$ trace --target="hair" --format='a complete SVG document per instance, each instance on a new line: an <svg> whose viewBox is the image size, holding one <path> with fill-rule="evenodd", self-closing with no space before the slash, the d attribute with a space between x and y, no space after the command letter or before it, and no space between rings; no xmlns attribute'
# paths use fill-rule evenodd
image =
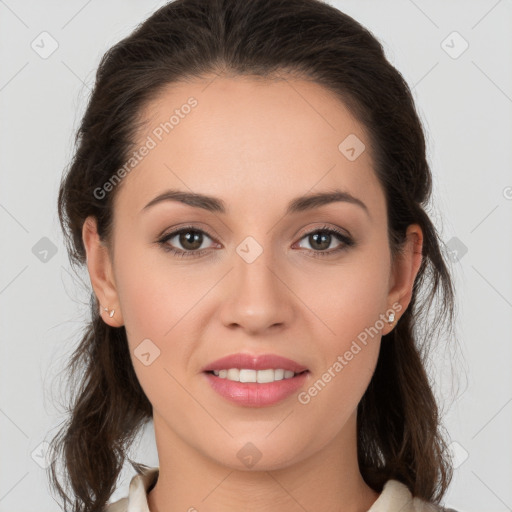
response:
<svg viewBox="0 0 512 512"><path fill-rule="evenodd" d="M76 151L61 181L58 198L58 214L72 266L84 267L86 256L81 229L87 216L95 216L100 239L108 243L112 234L113 200L120 186L100 200L94 193L130 158L144 108L170 84L218 74L267 78L294 77L315 82L335 94L367 131L372 150L373 168L386 197L389 245L393 259L404 247L406 228L413 223L419 224L423 232L422 262L414 282L411 302L394 329L384 337L374 375L359 404L357 414L358 463L365 482L379 493L388 479L396 479L406 484L414 496L439 504L454 474L447 448L440 413L426 369L428 349L436 333L452 330L454 317L454 292L440 237L427 212L432 190L432 178L426 156L425 137L410 89L401 74L386 59L382 45L366 28L339 10L319 0L176 0L158 9L125 38L106 51L98 67L95 84L75 139ZM101 511L110 499L127 458L138 473L142 468L127 457L127 450L142 427L152 418L152 407L137 379L130 357L125 327L112 327L102 322L96 297L90 293L91 317L67 366L68 375L78 380L70 403L68 420L51 442L54 460L48 471L51 484L66 508L78 512ZM62 482L55 464L60 460L65 467ZM437 303L432 319L427 317Z"/></svg>

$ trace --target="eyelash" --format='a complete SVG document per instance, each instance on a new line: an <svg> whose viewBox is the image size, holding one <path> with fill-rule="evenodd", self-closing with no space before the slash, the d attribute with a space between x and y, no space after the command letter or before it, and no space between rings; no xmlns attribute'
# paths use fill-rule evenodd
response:
<svg viewBox="0 0 512 512"><path fill-rule="evenodd" d="M205 234L211 239L215 239L206 231L190 225L170 233L164 235L156 241L164 251L171 253L177 257L181 258L183 257L190 258L199 257L208 252L208 249L189 251L185 251L173 248L167 242L175 236L185 232L193 232ZM328 251L323 251L307 250L314 257L326 257L340 252L355 245L355 241L337 229L326 226L321 227L306 233L300 238L300 240L312 234L319 233L325 233L333 235L344 244L336 249Z"/></svg>

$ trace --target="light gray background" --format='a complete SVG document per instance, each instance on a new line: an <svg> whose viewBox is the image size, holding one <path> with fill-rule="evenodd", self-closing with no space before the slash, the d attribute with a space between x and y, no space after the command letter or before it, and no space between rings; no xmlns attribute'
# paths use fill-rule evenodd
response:
<svg viewBox="0 0 512 512"><path fill-rule="evenodd" d="M511 0L453 1L355 1L330 1L369 28L384 45L388 57L411 85L427 133L429 158L434 175L434 220L449 250L460 248L452 257L458 296L458 334L461 351L439 349L430 370L446 412L445 424L450 434L457 468L445 503L464 512L512 510L512 363L512 272L511 268L512 188L512 4ZM71 274L57 219L56 200L60 177L72 154L74 133L84 109L99 61L104 52L165 2L128 0L0 1L0 165L1 175L0 198L1 251L0 280L1 343L0 350L0 511L59 511L48 490L45 470L44 441L50 438L63 418L52 401L61 391L55 378L76 343L87 308L87 298ZM134 459L152 465L158 464L152 428L148 428L132 451ZM126 495L133 471L126 467L113 500ZM45 59L31 47L32 43L41 53L50 49L52 38L59 47ZM41 252L49 241L39 241L46 236L55 246L56 254ZM466 41L470 47L459 55Z"/></svg>

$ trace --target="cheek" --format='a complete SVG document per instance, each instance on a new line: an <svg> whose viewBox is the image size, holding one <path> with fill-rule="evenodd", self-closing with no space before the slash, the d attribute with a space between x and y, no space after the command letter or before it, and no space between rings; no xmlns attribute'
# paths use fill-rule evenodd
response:
<svg viewBox="0 0 512 512"><path fill-rule="evenodd" d="M193 338L186 331L191 305L198 301L184 280L175 271L176 279L161 262L157 263L150 252L133 250L119 261L116 273L119 297L132 362L138 381L156 411L185 410L190 397L185 393L179 383L185 380L185 370L194 344L187 342Z"/></svg>
<svg viewBox="0 0 512 512"><path fill-rule="evenodd" d="M336 425L332 425L333 431L343 423L357 406L370 381L378 359L381 340L381 332L385 324L381 316L386 311L389 275L389 261L385 251L379 253L379 257L368 251L361 251L348 258L334 273L331 267L328 274L317 275L310 281L322 286L310 287L307 304L321 321L316 323L316 351L319 355L319 367L315 373L313 382L302 402L319 414L327 408L332 410Z"/></svg>
<svg viewBox="0 0 512 512"><path fill-rule="evenodd" d="M323 422L326 429L325 438L336 435L356 409L370 382L378 360L381 341L381 333L384 323L379 317L381 303L372 294L359 292L350 296L349 300L339 294L335 306L330 305L329 313L324 309L324 319L332 331L326 335L324 327L322 336L319 329L316 338L316 352L321 355L310 384L298 398L301 405L307 411L306 418L325 418L328 413L328 420Z"/></svg>
<svg viewBox="0 0 512 512"><path fill-rule="evenodd" d="M140 338L153 338L157 340L164 340L165 336L186 313L194 298L194 293L190 286L190 282L178 266L166 265L166 255L155 246L146 246L132 235L120 233L116 247L116 281L120 304L126 329L133 339L128 341L134 343Z"/></svg>
<svg viewBox="0 0 512 512"><path fill-rule="evenodd" d="M390 274L389 257L384 249L376 254L368 250L361 250L351 254L338 267L323 268L303 281L303 289L301 294L307 298L306 303L317 315L324 324L323 329L323 335L318 339L330 339L329 346L335 345L340 349L366 329L376 327L380 330L383 326L379 316L387 310L387 297L389 290L389 278Z"/></svg>
<svg viewBox="0 0 512 512"><path fill-rule="evenodd" d="M169 263L165 254L154 247L149 248L125 234L124 238L120 235L116 247L116 252L119 256L115 263L116 284L130 351L135 370L143 388L148 395L157 397L161 391L158 384L164 382L173 386L171 374L182 380L191 354L194 350L194 340L198 338L197 333L193 331L198 328L197 314L200 310L200 300L208 287L197 271L187 269L183 266ZM149 353L144 362L155 361L147 366L143 364L144 355Z"/></svg>
<svg viewBox="0 0 512 512"><path fill-rule="evenodd" d="M339 351L321 374L316 376L315 380L311 384L298 399L305 411L304 418L321 418L324 431L322 438L330 439L339 433L348 420L355 412L371 380L377 362L381 340L377 335L371 342L366 345L357 342L350 344L346 351Z"/></svg>

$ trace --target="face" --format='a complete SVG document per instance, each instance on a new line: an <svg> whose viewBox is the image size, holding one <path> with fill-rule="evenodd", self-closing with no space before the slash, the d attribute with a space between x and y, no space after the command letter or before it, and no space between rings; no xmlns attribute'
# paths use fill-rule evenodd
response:
<svg viewBox="0 0 512 512"><path fill-rule="evenodd" d="M399 279L389 255L385 196L374 173L369 141L363 129L338 99L318 84L297 80L266 81L245 77L207 79L170 87L144 110L145 126L138 134L136 148L147 147L146 154L123 179L115 195L113 236L102 282L92 261L89 268L100 303L117 309L114 318L102 317L112 325L125 325L136 375L153 407L155 428L210 459L234 468L245 467L239 450L257 450L263 455L258 467L276 468L297 462L348 436L353 440L357 406L369 383L378 358L381 336L391 330L385 321L390 310L398 317L413 280ZM202 371L218 359L237 354L252 356L271 355L287 358L308 371L273 383L235 383L232 371L225 377ZM277 373L243 371L244 378L278 378L286 362L266 360L259 369L278 369ZM209 196L209 200L180 201L168 191ZM252 368L248 361L221 363L221 368ZM316 194L334 194L328 199L306 200ZM171 128L161 129L177 109Z"/></svg>

